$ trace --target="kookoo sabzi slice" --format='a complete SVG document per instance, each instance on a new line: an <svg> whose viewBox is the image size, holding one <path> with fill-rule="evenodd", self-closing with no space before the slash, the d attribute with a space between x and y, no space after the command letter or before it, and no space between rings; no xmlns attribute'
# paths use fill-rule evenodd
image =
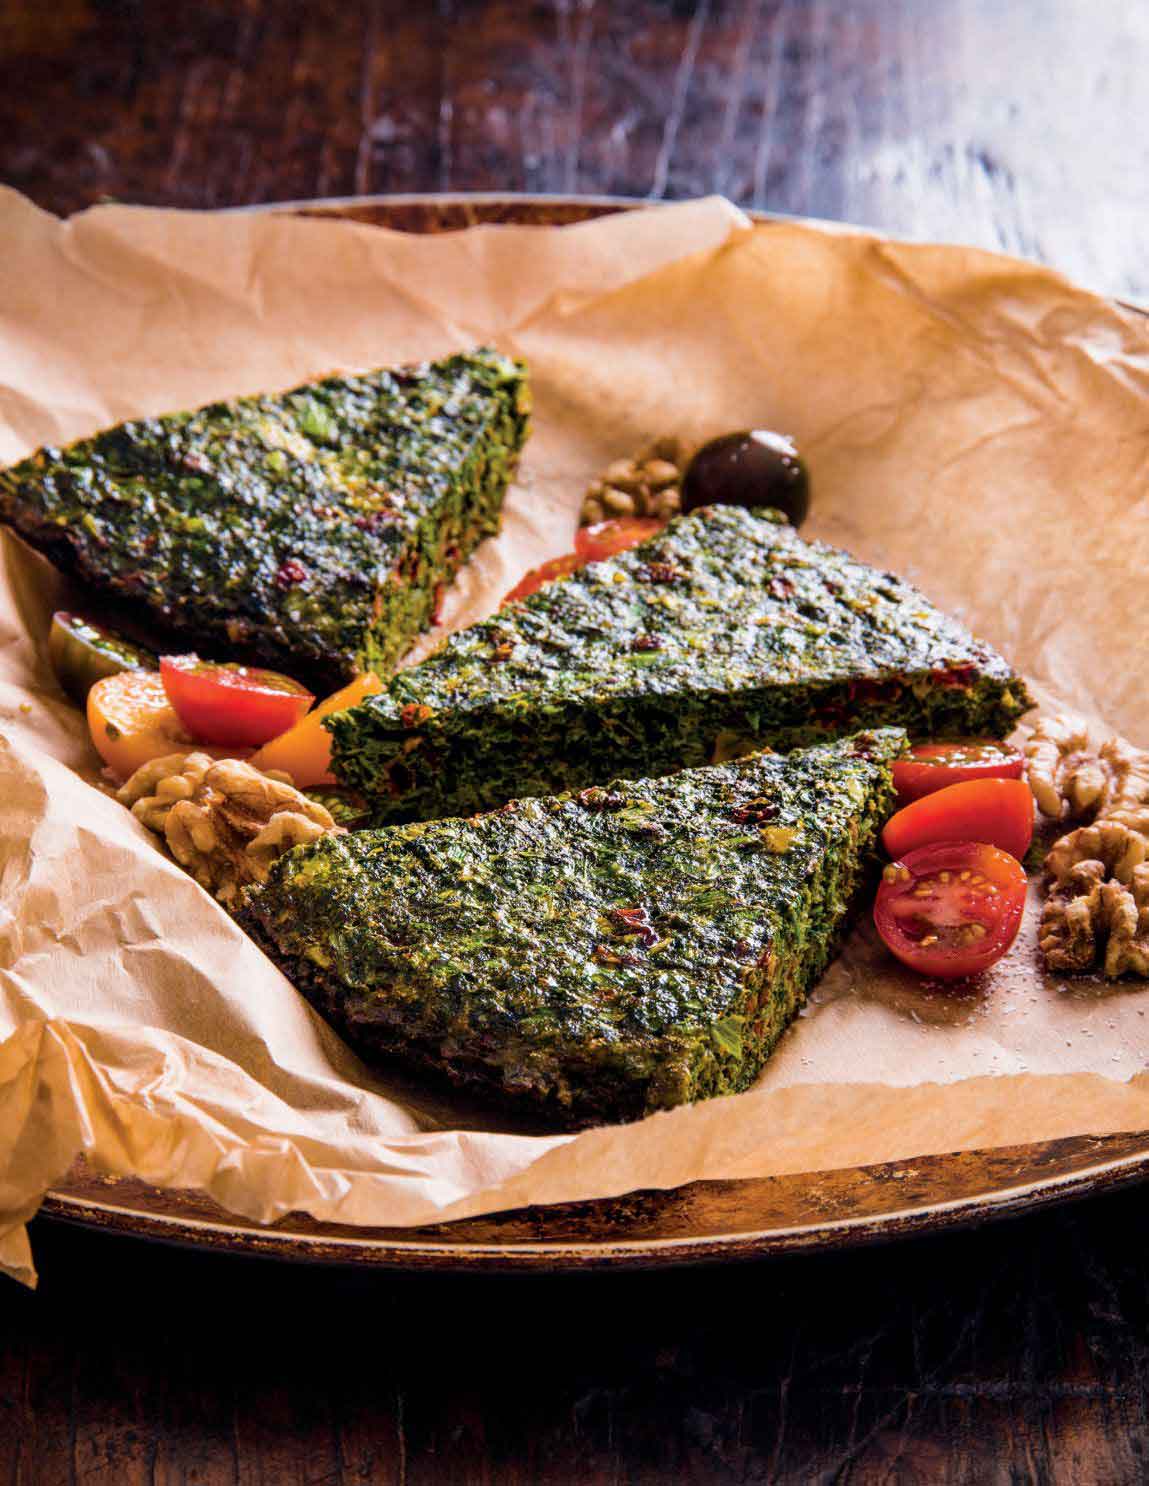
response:
<svg viewBox="0 0 1149 1486"><path fill-rule="evenodd" d="M524 367L492 351L481 350L422 365L325 378L280 394L213 403L193 412L132 420L64 448L45 448L0 474L0 517L57 564L121 606L144 631L215 658L258 662L330 689L359 670L389 672L416 635L432 621L439 592L482 537L498 530L504 492L527 433L529 397Z"/></svg>
<svg viewBox="0 0 1149 1486"><path fill-rule="evenodd" d="M889 728L782 756L761 754L656 780L621 781L571 794L514 801L492 814L396 826L327 838L286 854L241 920L309 998L367 1060L393 1056L543 1112L561 1123L618 1120L749 1087L834 951L867 874L880 828L892 802L891 762L905 746L905 733Z"/></svg>
<svg viewBox="0 0 1149 1486"><path fill-rule="evenodd" d="M614 559L589 566L451 637L430 658L396 676L386 691L329 720L337 774L369 800L377 823L492 809L509 798L580 788L616 774L656 776L762 747L791 748L863 727L902 725L917 737L1004 736L1030 704L1024 683L1001 657L903 581L823 543L805 541L775 512L716 506L673 520L662 533Z"/></svg>

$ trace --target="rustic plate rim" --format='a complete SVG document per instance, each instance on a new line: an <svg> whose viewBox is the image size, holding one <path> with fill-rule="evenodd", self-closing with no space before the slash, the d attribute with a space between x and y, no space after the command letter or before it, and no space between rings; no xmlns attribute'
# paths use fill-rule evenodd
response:
<svg viewBox="0 0 1149 1486"><path fill-rule="evenodd" d="M1089 1161L1079 1168L1010 1181L997 1188L875 1213L743 1231L713 1231L674 1237L448 1242L423 1237L379 1239L377 1230L364 1228L362 1235L237 1227L222 1208L220 1218L176 1212L161 1213L69 1191L67 1178L51 1187L37 1216L54 1223L197 1251L274 1258L287 1262L396 1271L418 1268L448 1272L544 1272L659 1268L852 1249L916 1235L949 1231L999 1220L1139 1182L1149 1177L1149 1132L1146 1146L1125 1155ZM281 201L228 208L233 213L302 212L329 213L376 208L493 207L648 209L676 204L664 200L608 195L485 191L479 192L403 193ZM867 226L744 208L752 221L801 222L838 229L851 228L883 237L897 236ZM1114 301L1139 314L1149 314L1149 306L1118 298ZM178 1191L165 1194L178 1203ZM114 1192L116 1178L105 1178Z"/></svg>
<svg viewBox="0 0 1149 1486"><path fill-rule="evenodd" d="M842 1252L905 1238L938 1234L1028 1215L1055 1205L1115 1191L1144 1181L1149 1174L1148 1147L1122 1157L1096 1161L1079 1169L1016 1183L993 1191L879 1213L806 1225L794 1224L745 1232L712 1232L682 1237L628 1239L445 1243L423 1238L381 1240L366 1228L362 1238L343 1234L297 1233L275 1227L239 1228L227 1221L181 1214L159 1214L54 1189L46 1197L39 1216L62 1224L186 1249L332 1266L389 1270L430 1269L446 1272L493 1272L548 1273L577 1270L651 1269L765 1259L805 1253Z"/></svg>

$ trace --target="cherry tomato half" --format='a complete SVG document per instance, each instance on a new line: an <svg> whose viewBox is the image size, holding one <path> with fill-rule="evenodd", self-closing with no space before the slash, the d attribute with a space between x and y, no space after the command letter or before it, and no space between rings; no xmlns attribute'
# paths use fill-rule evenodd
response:
<svg viewBox="0 0 1149 1486"><path fill-rule="evenodd" d="M92 743L107 766L120 781L126 780L138 767L154 758L192 751L196 746L171 706L158 673L154 671L122 671L98 680L89 687L86 700L87 720Z"/></svg>
<svg viewBox="0 0 1149 1486"><path fill-rule="evenodd" d="M973 740L967 742L918 744L913 747L909 757L894 762L893 779L900 804L906 804L951 785L981 778L1017 779L1024 775L1024 757L1011 745L993 740Z"/></svg>
<svg viewBox="0 0 1149 1486"><path fill-rule="evenodd" d="M216 745L258 747L287 730L308 713L315 696L292 679L276 672L243 666L205 661L192 654L160 657L160 670L165 692L184 726L197 738Z"/></svg>
<svg viewBox="0 0 1149 1486"><path fill-rule="evenodd" d="M501 603L505 604L528 597L549 582L566 576L585 565L584 559L573 552L551 560L531 570L504 597Z"/></svg>
<svg viewBox="0 0 1149 1486"><path fill-rule="evenodd" d="M882 843L891 858L898 859L918 847L941 841L967 841L988 843L1021 860L1032 841L1034 810L1033 799L1027 782L1017 779L980 779L948 786L921 798L895 813L883 828Z"/></svg>
<svg viewBox="0 0 1149 1486"><path fill-rule="evenodd" d="M874 922L883 941L897 958L921 974L954 980L982 972L1001 958L1014 942L1022 920L1026 894L1026 876L1017 859L996 847L980 843L950 841L931 844L907 853L902 859L885 868L874 909Z"/></svg>
<svg viewBox="0 0 1149 1486"><path fill-rule="evenodd" d="M54 671L65 693L80 705L84 705L92 685L100 679L126 671L155 671L157 659L154 655L104 627L65 611L58 611L52 615L48 641L48 653Z"/></svg>
<svg viewBox="0 0 1149 1486"><path fill-rule="evenodd" d="M548 582L564 577L589 563L604 560L636 545L661 530L665 523L654 518L621 517L578 529L575 540L575 551L553 559L531 570L504 596L503 604L528 597Z"/></svg>
<svg viewBox="0 0 1149 1486"><path fill-rule="evenodd" d="M630 516L611 519L578 529L575 539L575 551L582 560L587 563L603 560L629 549L660 531L665 523L657 518Z"/></svg>

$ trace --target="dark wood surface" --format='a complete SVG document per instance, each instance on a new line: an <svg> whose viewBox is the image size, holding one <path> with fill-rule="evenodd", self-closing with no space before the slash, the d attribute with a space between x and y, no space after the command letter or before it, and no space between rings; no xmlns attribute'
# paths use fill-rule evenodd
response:
<svg viewBox="0 0 1149 1486"><path fill-rule="evenodd" d="M40 1294L4 1290L0 1348L0 1482L198 1483L472 1483L859 1482L1065 1482L1083 1486L1142 1481L1149 1472L1149 1295L1145 1260L1146 1200L1131 1192L995 1228L833 1257L677 1273L555 1278L362 1277L188 1254L51 1228L36 1234L44 1276Z"/></svg>
<svg viewBox="0 0 1149 1486"><path fill-rule="evenodd" d="M192 208L335 195L441 190L611 193L675 198L719 191L748 206L860 222L898 233L966 241L1043 259L1109 293L1149 295L1149 130L1144 128L1149 41L1142 0L593 0L314 0L4 0L0 5L0 178L55 211L67 213L105 196Z"/></svg>
<svg viewBox="0 0 1149 1486"><path fill-rule="evenodd" d="M38 1295L0 1287L0 1483L51 1483L901 1481L1114 1483L1149 1479L1149 1195L1137 1190L973 1233L847 1255L679 1274L503 1279L355 1276L187 1254L40 1225L35 1235L44 1284ZM855 220L896 232L968 241L1040 257L1111 294L1149 295L1149 132L1143 128L1149 37L1142 6L1058 0L616 0L343 0L343 4L281 0L0 0L0 179L63 213L105 197L196 208L347 193L443 190L577 191L664 197L720 190L749 206Z"/></svg>

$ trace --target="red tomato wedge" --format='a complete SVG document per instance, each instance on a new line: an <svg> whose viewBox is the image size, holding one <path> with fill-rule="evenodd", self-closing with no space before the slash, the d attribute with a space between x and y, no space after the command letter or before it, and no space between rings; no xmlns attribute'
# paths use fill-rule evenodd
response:
<svg viewBox="0 0 1149 1486"><path fill-rule="evenodd" d="M504 597L501 603L505 604L528 597L548 582L568 575L585 565L584 559L573 552L551 560L531 570Z"/></svg>
<svg viewBox="0 0 1149 1486"><path fill-rule="evenodd" d="M315 696L289 677L267 670L201 660L196 654L160 657L160 671L165 692L179 719L194 737L213 744L230 747L258 747L292 727L308 712Z"/></svg>
<svg viewBox="0 0 1149 1486"><path fill-rule="evenodd" d="M657 518L632 516L612 519L579 529L575 538L575 552L586 563L604 560L630 548L652 536L662 529L665 523Z"/></svg>
<svg viewBox="0 0 1149 1486"><path fill-rule="evenodd" d="M884 943L898 959L923 975L955 980L980 973L1004 956L1016 938L1022 920L1026 894L1026 876L1017 859L996 847L980 843L949 841L921 847L885 868L874 909L875 925Z"/></svg>
<svg viewBox="0 0 1149 1486"><path fill-rule="evenodd" d="M1024 757L1011 745L993 740L973 740L967 742L918 744L913 747L909 757L894 762L893 779L900 804L906 804L951 785L982 778L1018 779L1024 775Z"/></svg>
<svg viewBox="0 0 1149 1486"><path fill-rule="evenodd" d="M895 813L883 828L883 847L894 860L919 847L941 841L965 841L986 843L999 848L1020 860L1029 848L1033 833L1034 803L1028 784L1020 779L981 779L952 785L925 796Z"/></svg>
<svg viewBox="0 0 1149 1486"><path fill-rule="evenodd" d="M144 763L171 754L201 750L221 757L225 752L192 737L171 705L157 671L124 671L96 681L89 689L87 699L87 717L92 742L111 772L122 782Z"/></svg>
<svg viewBox="0 0 1149 1486"><path fill-rule="evenodd" d="M553 559L529 571L503 599L504 604L530 596L546 583L566 576L589 563L604 560L636 545L662 529L665 523L654 518L622 517L579 529L575 539L575 551Z"/></svg>

